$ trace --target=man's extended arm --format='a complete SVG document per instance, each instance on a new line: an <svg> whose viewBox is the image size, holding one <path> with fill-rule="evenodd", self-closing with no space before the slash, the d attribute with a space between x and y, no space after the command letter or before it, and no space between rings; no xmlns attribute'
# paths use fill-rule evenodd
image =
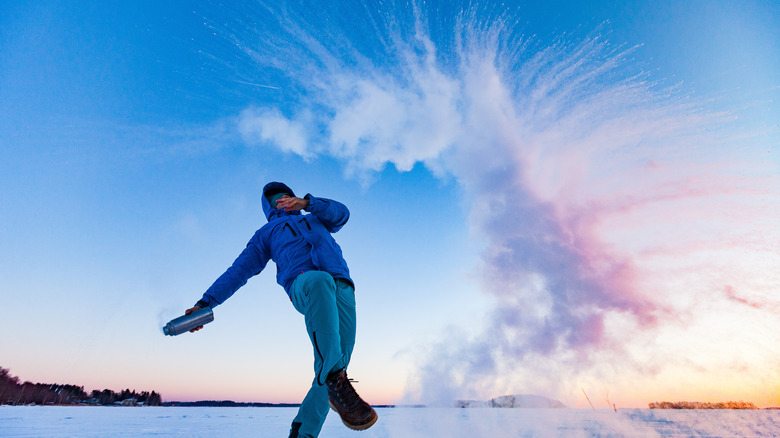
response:
<svg viewBox="0 0 780 438"><path fill-rule="evenodd" d="M309 202L305 210L311 213L320 220L329 232L334 233L338 231L348 220L350 216L350 212L346 206L340 202L324 198L318 198L308 194L303 198Z"/></svg>
<svg viewBox="0 0 780 438"><path fill-rule="evenodd" d="M282 209L286 211L299 210L304 210L313 214L323 223L328 231L332 233L336 232L348 221L350 213L347 207L340 202L325 198L318 198L308 194L303 198L287 196L283 197L277 201L276 208Z"/></svg>
<svg viewBox="0 0 780 438"><path fill-rule="evenodd" d="M233 263L212 285L204 294L202 298L192 307L185 311L185 316L204 307L216 307L231 296L253 276L259 274L268 262L269 258L264 251L260 249L255 245L256 235ZM194 332L199 330L204 327L201 325L189 331Z"/></svg>
<svg viewBox="0 0 780 438"><path fill-rule="evenodd" d="M215 307L229 298L253 276L258 274L264 269L270 257L258 245L262 246L258 240L256 235L228 269L213 283L198 302L197 305L201 307Z"/></svg>

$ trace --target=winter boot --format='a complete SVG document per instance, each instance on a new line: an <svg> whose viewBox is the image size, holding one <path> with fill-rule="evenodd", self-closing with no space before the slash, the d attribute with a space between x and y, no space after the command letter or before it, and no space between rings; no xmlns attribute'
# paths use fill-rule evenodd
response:
<svg viewBox="0 0 780 438"><path fill-rule="evenodd" d="M344 369L340 369L329 374L326 380L330 407L339 414L344 424L348 427L354 430L364 430L369 428L377 421L378 417L374 409L357 394L348 378Z"/></svg>

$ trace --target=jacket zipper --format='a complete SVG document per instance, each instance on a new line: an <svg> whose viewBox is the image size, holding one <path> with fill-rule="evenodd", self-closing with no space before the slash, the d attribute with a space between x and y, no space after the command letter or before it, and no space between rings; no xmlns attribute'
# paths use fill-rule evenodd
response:
<svg viewBox="0 0 780 438"><path fill-rule="evenodd" d="M310 230L311 232L311 228L309 224L308 223L307 219L305 217L298 221L298 223L302 222L306 222L305 223L309 231Z"/></svg>
<svg viewBox="0 0 780 438"><path fill-rule="evenodd" d="M282 233L283 232L285 228L289 228L290 232L292 233L294 237L297 237L297 234L289 223L285 223L285 224L282 229Z"/></svg>

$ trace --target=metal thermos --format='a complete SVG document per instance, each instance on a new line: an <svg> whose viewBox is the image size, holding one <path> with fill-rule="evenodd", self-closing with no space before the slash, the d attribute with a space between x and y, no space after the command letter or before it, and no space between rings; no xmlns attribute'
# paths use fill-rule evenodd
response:
<svg viewBox="0 0 780 438"><path fill-rule="evenodd" d="M214 320L214 316L211 307L205 307L186 315L184 315L176 318L167 323L163 328L163 332L165 335L172 336L178 335L189 331L194 328L208 323Z"/></svg>

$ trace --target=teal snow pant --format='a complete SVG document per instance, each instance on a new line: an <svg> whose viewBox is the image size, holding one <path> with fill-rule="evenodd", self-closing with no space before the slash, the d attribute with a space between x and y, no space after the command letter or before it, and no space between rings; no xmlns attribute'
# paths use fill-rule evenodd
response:
<svg viewBox="0 0 780 438"><path fill-rule="evenodd" d="M323 271L308 271L298 276L291 286L290 298L296 310L303 314L307 331L313 347L315 376L311 387L303 401L293 423L301 423L297 433L300 438L314 438L318 436L329 410L328 394L325 382L328 373L348 366L354 345L356 333L356 316L354 287L347 280L335 279L328 273Z"/></svg>

